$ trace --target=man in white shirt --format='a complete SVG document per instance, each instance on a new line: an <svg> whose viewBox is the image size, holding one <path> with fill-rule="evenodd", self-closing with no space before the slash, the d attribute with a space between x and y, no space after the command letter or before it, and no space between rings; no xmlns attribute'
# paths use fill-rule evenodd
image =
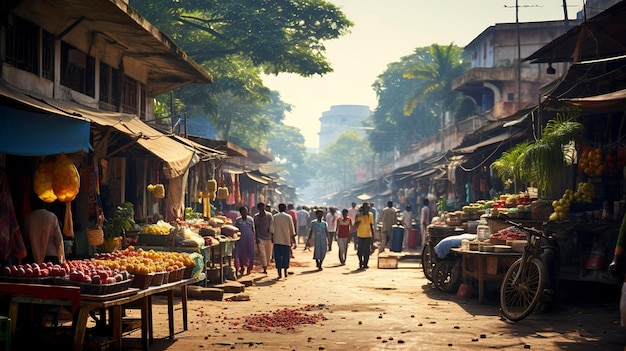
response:
<svg viewBox="0 0 626 351"><path fill-rule="evenodd" d="M337 221L340 217L340 216L335 207L330 207L328 212L326 215L325 219L327 223L328 227L328 251L332 251L332 242L336 236L337 228Z"/></svg>
<svg viewBox="0 0 626 351"><path fill-rule="evenodd" d="M408 247L407 244L408 240L409 232L412 228L413 224L413 217L412 208L410 205L406 205L405 210L402 215L402 223L404 227L403 249L406 249Z"/></svg>
<svg viewBox="0 0 626 351"><path fill-rule="evenodd" d="M297 243L300 244L301 237L303 241L306 245L306 238L308 234L308 228L310 215L306 206L297 206L297 211L296 211L298 227L297 230Z"/></svg>
<svg viewBox="0 0 626 351"><path fill-rule="evenodd" d="M278 205L279 212L273 216L272 226L273 240L274 259L278 273L278 278L282 278L283 274L287 278L290 260L291 244L291 239L295 232L293 221L292 217L285 212L287 208L286 204L282 203Z"/></svg>
<svg viewBox="0 0 626 351"><path fill-rule="evenodd" d="M386 246L390 246L391 238L391 232L394 225L397 224L397 210L393 206L393 201L387 201L387 207L383 209L381 216L382 225L381 230L381 243L379 248L379 252L383 252Z"/></svg>

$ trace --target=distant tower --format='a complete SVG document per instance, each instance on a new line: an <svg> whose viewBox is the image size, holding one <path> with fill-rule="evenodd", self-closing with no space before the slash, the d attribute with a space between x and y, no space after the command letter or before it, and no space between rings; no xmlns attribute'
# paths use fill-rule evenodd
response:
<svg viewBox="0 0 626 351"><path fill-rule="evenodd" d="M368 106L362 105L333 105L329 111L322 112L322 117L320 118L319 147L320 152L324 150L327 146L337 140L340 134L349 130L356 130L362 132L364 131L362 124L363 121L370 117L371 112Z"/></svg>

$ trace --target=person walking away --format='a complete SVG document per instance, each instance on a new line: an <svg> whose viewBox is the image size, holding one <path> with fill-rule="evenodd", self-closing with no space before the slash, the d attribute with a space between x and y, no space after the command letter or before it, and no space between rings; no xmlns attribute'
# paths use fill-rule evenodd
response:
<svg viewBox="0 0 626 351"><path fill-rule="evenodd" d="M413 215L412 210L412 206L410 205L406 205L405 210L402 215L402 223L404 227L403 249L405 251L408 247L408 239L409 233L412 228Z"/></svg>
<svg viewBox="0 0 626 351"><path fill-rule="evenodd" d="M291 238L295 233L294 224L290 215L286 213L287 205L281 202L278 206L278 213L273 216L273 223L271 232L273 233L273 240L274 244L273 247L275 264L278 272L278 278L281 279L284 273L285 279L288 274L288 270L290 262Z"/></svg>
<svg viewBox="0 0 626 351"><path fill-rule="evenodd" d="M332 251L332 243L336 235L337 227L337 220L339 219L339 215L337 212L336 208L331 206L329 209L328 213L326 215L326 220L328 227L328 251Z"/></svg>
<svg viewBox="0 0 626 351"><path fill-rule="evenodd" d="M427 227L430 223L430 212L429 201L426 197L423 200L423 206L421 210L420 219L421 239L422 247L424 246L425 242L425 238Z"/></svg>
<svg viewBox="0 0 626 351"><path fill-rule="evenodd" d="M235 219L234 224L240 231L240 238L237 242L235 248L235 256L234 260L235 268L242 277L245 268L246 274L250 274L253 268L254 262L255 227L253 218L248 215L248 211L246 207L243 206L239 208L240 216Z"/></svg>
<svg viewBox="0 0 626 351"><path fill-rule="evenodd" d="M256 239L256 243L258 247L259 256L264 275L267 274L267 268L270 262L272 255L273 247L273 243L271 229L273 221L273 217L271 213L265 210L266 206L264 203L260 202L257 206L258 213L254 217L254 223Z"/></svg>
<svg viewBox="0 0 626 351"><path fill-rule="evenodd" d="M307 240L308 243L313 236L314 249L313 258L315 259L318 270L322 270L322 264L327 252L328 228L328 223L323 219L324 215L324 211L320 209L315 212L316 216L316 220L312 221L311 226Z"/></svg>
<svg viewBox="0 0 626 351"><path fill-rule="evenodd" d="M365 202L362 206L360 212L357 216L355 224L357 227L357 238L358 242L357 255L359 259L359 268L364 269L369 268L368 265L369 258L371 251L371 243L374 232L374 218L372 213L370 212L369 203Z"/></svg>
<svg viewBox="0 0 626 351"><path fill-rule="evenodd" d="M54 213L43 208L43 202L37 198L36 200L31 200L32 206L37 209L24 218L24 230L28 239L28 243L32 252L34 263L41 264L45 262L61 263L65 262L65 255L63 237L59 223L58 218Z"/></svg>
<svg viewBox="0 0 626 351"><path fill-rule="evenodd" d="M306 239L308 232L308 227L310 215L306 206L297 206L296 210L298 227L297 228L297 244L300 244L300 238L306 245Z"/></svg>
<svg viewBox="0 0 626 351"><path fill-rule="evenodd" d="M381 216L382 225L381 230L381 243L379 249L379 253L381 253L390 245L391 239L391 233L393 225L397 224L397 210L393 206L393 202L388 200L387 207L383 209Z"/></svg>
<svg viewBox="0 0 626 351"><path fill-rule="evenodd" d="M352 201L350 209L348 209L348 215L350 218L353 224L350 235L351 236L351 240L353 240L354 249L356 252L357 248L357 242L356 227L354 224L356 220L356 217L359 211L359 208L357 208L357 203L353 202Z"/></svg>
<svg viewBox="0 0 626 351"><path fill-rule="evenodd" d="M342 209L342 217L338 219L337 224L337 237L339 256L340 264L345 265L347 254L347 250L348 242L350 239L350 234L353 226L352 221L348 215L348 209Z"/></svg>

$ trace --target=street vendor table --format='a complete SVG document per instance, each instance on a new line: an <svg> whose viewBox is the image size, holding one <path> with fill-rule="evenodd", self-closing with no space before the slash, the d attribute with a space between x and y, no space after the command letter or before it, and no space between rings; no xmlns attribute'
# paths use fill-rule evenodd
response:
<svg viewBox="0 0 626 351"><path fill-rule="evenodd" d="M156 286L141 290L133 288L109 295L94 295L80 294L80 289L76 287L28 284L0 283L0 294L11 296L9 315L12 321L12 334L17 323L18 309L20 304L62 305L66 304L72 307L72 311L78 311L74 319L74 330L73 351L82 351L88 316L93 310L109 310L111 327L116 349L121 349L122 343L122 320L123 310L136 308L141 310L141 328L142 350L149 350L149 344L153 342L152 296L159 293L167 293L168 309L169 337L174 337L174 313L173 298L175 289L180 289L181 297L183 325L183 331L188 330L187 309L187 286L199 280L192 278Z"/></svg>
<svg viewBox="0 0 626 351"><path fill-rule="evenodd" d="M478 283L479 303L483 303L484 289L484 282L488 280L496 280L501 281L510 265L522 255L517 252L503 253L487 252L463 250L459 248L451 248L452 251L462 254L462 273L464 280L471 278L475 279Z"/></svg>

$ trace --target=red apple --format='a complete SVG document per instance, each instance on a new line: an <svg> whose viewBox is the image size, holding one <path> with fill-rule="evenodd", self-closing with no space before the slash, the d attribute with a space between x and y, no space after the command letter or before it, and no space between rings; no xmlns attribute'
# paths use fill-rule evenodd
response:
<svg viewBox="0 0 626 351"><path fill-rule="evenodd" d="M101 284L102 282L101 277L98 275L94 275L91 277L92 283L93 284Z"/></svg>
<svg viewBox="0 0 626 351"><path fill-rule="evenodd" d="M116 279L113 277L109 277L105 280L105 284L112 284L116 283Z"/></svg>
<svg viewBox="0 0 626 351"><path fill-rule="evenodd" d="M5 267L2 267L2 275L5 276L11 276L12 272L11 267L7 266L3 266Z"/></svg>
<svg viewBox="0 0 626 351"><path fill-rule="evenodd" d="M50 270L49 272L48 268L43 268L45 269L40 269L40 276L43 277L48 277L50 274Z"/></svg>
<svg viewBox="0 0 626 351"><path fill-rule="evenodd" d="M24 277L25 275L25 269L22 267L18 267L17 269L16 276L20 277Z"/></svg>

